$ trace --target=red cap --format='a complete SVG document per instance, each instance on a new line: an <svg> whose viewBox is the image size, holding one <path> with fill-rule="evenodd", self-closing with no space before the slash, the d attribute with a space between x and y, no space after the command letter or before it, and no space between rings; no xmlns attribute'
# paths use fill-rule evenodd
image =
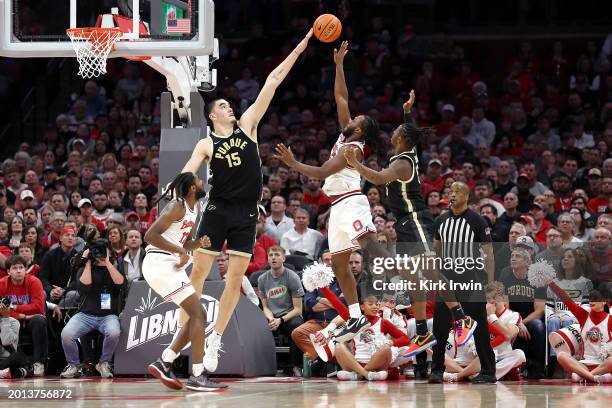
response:
<svg viewBox="0 0 612 408"><path fill-rule="evenodd" d="M127 213L126 212L125 219L127 221L129 217L134 216L136 216L139 221L140 219L140 218L138 214L134 211L131 211Z"/></svg>
<svg viewBox="0 0 612 408"><path fill-rule="evenodd" d="M68 227L63 227L60 232L60 237L67 233L72 233L76 235L76 230L75 232L74 228Z"/></svg>
<svg viewBox="0 0 612 408"><path fill-rule="evenodd" d="M533 227L534 226L535 226L533 221L532 218L524 215L522 215L517 219L520 221L522 221L528 224Z"/></svg>

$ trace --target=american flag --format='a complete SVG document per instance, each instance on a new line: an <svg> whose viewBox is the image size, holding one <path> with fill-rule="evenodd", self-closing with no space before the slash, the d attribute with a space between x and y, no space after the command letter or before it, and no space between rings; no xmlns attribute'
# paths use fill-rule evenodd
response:
<svg viewBox="0 0 612 408"><path fill-rule="evenodd" d="M189 34L191 31L191 18L182 18L178 19L176 18L172 18L171 19L169 15L166 21L166 34Z"/></svg>

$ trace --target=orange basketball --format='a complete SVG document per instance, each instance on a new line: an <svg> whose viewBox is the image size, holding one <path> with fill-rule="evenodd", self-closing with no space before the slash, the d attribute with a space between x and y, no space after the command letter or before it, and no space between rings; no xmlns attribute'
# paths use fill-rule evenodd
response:
<svg viewBox="0 0 612 408"><path fill-rule="evenodd" d="M313 28L314 36L323 42L328 43L337 40L341 33L342 29L342 25L340 21L337 17L332 14L323 14L318 17L313 24Z"/></svg>

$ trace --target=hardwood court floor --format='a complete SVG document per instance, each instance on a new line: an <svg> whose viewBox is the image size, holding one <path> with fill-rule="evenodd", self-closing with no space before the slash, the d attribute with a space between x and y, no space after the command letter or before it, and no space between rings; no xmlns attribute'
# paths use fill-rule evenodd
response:
<svg viewBox="0 0 612 408"><path fill-rule="evenodd" d="M267 377L246 379L231 379L226 381L230 386L225 392L205 393L166 390L157 380L142 378L120 378L105 380L92 378L84 379L62 380L56 378L20 380L0 380L0 407L145 407L150 408L207 407L270 408L275 407L342 408L346 407L365 408L373 407L406 408L428 408L433 407L456 408L478 408L499 407L508 408L563 407L612 408L612 385L578 385L563 381L543 381L538 383L516 382L493 385L446 384L432 385L410 381L373 383L361 382L339 382L335 380L317 379L302 380L293 378ZM53 398L53 393L47 394L49 390L56 390L55 396L63 391L64 398Z"/></svg>

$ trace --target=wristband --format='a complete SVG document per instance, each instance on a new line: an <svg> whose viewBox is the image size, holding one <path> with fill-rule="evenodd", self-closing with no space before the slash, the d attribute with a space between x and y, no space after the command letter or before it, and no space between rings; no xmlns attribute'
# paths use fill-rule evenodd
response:
<svg viewBox="0 0 612 408"><path fill-rule="evenodd" d="M332 331L336 329L337 327L336 323L330 322L326 327L327 330Z"/></svg>
<svg viewBox="0 0 612 408"><path fill-rule="evenodd" d="M494 314L490 314L488 317L488 321L491 323L493 323L497 321L498 319L498 317Z"/></svg>
<svg viewBox="0 0 612 408"><path fill-rule="evenodd" d="M412 118L410 114L410 110L409 112L404 112L404 123L410 123L412 122Z"/></svg>
<svg viewBox="0 0 612 408"><path fill-rule="evenodd" d="M279 319L280 319L282 325L283 324L285 323L284 317L281 316Z"/></svg>

